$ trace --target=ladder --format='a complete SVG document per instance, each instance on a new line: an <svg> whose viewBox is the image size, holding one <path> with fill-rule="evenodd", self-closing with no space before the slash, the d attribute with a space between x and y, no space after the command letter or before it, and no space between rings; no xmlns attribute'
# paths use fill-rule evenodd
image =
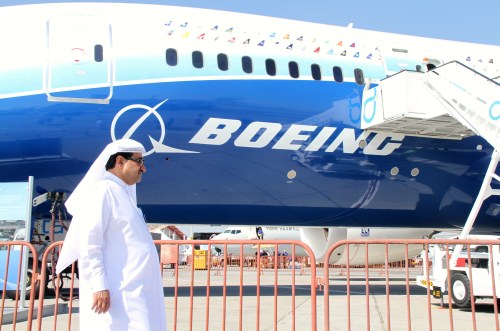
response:
<svg viewBox="0 0 500 331"><path fill-rule="evenodd" d="M458 62L454 61L446 64L426 73L409 71L403 71L393 75L381 81L378 86L370 89L370 84L366 84L362 104L361 128L366 130L394 132L423 137L447 139L461 139L469 136L478 135L482 137L497 150L500 150L500 85L495 81Z"/></svg>
<svg viewBox="0 0 500 331"><path fill-rule="evenodd" d="M380 81L378 86L371 88L369 83L365 85L362 104L361 128L367 130L397 132L409 135L432 138L449 139L462 139L469 136L478 135L485 139L494 149L488 169L477 197L459 238L466 239L484 201L492 195L500 195L500 190L494 189L491 184L494 179L500 183L500 177L495 173L500 159L500 86L496 81L481 74L457 61L453 61L426 73L405 71L400 72ZM462 247L457 245L450 260L451 265L455 265Z"/></svg>
<svg viewBox="0 0 500 331"><path fill-rule="evenodd" d="M472 130L478 135L482 137L499 152L500 150L500 85L493 80L473 70L459 62L453 61L435 69L427 73L425 83L436 97L440 100L449 113L462 124Z"/></svg>

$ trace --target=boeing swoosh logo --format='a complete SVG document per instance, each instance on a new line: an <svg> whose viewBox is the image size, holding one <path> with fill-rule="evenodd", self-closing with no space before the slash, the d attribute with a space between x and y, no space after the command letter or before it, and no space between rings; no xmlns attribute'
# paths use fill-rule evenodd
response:
<svg viewBox="0 0 500 331"><path fill-rule="evenodd" d="M155 116L160 126L160 136L158 140L154 139L149 134L148 136L152 144L152 149L146 151L145 156L149 155L155 152L158 153L198 153L200 152L179 149L163 144L166 132L165 125L162 118L157 110L161 106L169 99L166 99L153 107L140 104L135 104L122 108L115 116L111 125L111 134L112 140L131 138L134 133L139 129L142 123L151 116ZM121 137L117 137L116 132L116 125L121 116L132 109L136 110L140 109L144 110L144 114L137 119Z"/></svg>

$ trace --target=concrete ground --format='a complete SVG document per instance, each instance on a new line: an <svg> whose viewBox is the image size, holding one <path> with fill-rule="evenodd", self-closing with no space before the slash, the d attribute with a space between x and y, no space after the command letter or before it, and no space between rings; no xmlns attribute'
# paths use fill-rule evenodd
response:
<svg viewBox="0 0 500 331"><path fill-rule="evenodd" d="M180 270L178 280L170 269L165 269L163 276L168 330L313 330L313 317L311 291L311 270L296 270L295 276L290 269L279 270L275 274L273 269L262 270L259 277L256 268L245 268L240 276L240 268L232 268L224 274L223 270L196 270L192 273L187 267ZM370 330L494 330L496 326L494 307L492 300L477 300L474 315L471 308L449 310L445 295L443 307L438 299L428 298L426 289L415 285L415 273L410 274L410 297L407 299L405 273L400 271L389 271L389 286L386 286L386 274L370 273L369 284L367 289L364 271L351 272L349 289L346 277L343 272L334 271L329 274L329 308L330 330L367 330L369 322ZM72 314L68 314L70 302L59 301L59 314L54 318L54 298L45 298L41 330L53 330L56 324L55 330L79 330L78 300L72 300ZM8 321L8 308L13 306L13 300L6 299L1 330L27 330L26 316L18 313L16 325ZM317 321L317 330L325 330L325 299L323 291L317 291L316 303ZM210 295L207 300L207 276L210 276ZM292 283L295 277L295 297L292 296ZM178 296L174 297L174 288L178 282ZM38 330L36 319L31 330ZM226 290L222 287L225 279ZM240 300L240 291L244 294ZM34 306L38 308L38 300ZM279 286L274 286L276 280ZM386 295L388 289L391 295Z"/></svg>

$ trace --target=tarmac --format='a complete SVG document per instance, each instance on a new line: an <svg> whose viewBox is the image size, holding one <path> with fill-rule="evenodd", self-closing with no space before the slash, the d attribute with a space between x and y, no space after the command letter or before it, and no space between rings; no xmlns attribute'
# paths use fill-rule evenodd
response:
<svg viewBox="0 0 500 331"><path fill-rule="evenodd" d="M224 273L223 269L199 270L181 269L177 279L171 269L164 269L163 277L168 330L314 330L311 290L311 270L296 270L295 274L289 269L279 270L276 274L273 269L263 270L259 275L256 268L243 268L242 275L239 268L230 268ZM369 284L367 288L363 269L350 274L349 287L345 273L334 271L329 274L329 308L330 330L493 330L497 327L493 301L485 299L477 300L474 315L471 308L448 310L448 297L444 296L444 302L427 296L427 290L415 284L416 273L410 274L409 293L408 297L404 272L389 270L387 286L385 274L370 272ZM59 300L58 313L54 318L55 299L47 297L44 301L44 309L41 330L79 330L79 300L72 300L71 314L69 314L69 303ZM27 314L18 314L15 324L8 317L8 309L13 307L14 300L6 299L1 330L27 330ZM323 290L318 290L316 296L317 330L325 330L325 299ZM207 277L210 277L209 295L207 299ZM36 318L31 330L38 330ZM173 289L178 282L177 299ZM295 297L291 286L295 278ZM36 300L35 309L39 306Z"/></svg>

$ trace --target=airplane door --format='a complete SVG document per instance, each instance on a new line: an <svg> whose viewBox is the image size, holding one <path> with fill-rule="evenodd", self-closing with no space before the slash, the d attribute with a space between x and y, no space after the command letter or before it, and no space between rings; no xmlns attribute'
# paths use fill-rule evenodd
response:
<svg viewBox="0 0 500 331"><path fill-rule="evenodd" d="M48 58L45 77L46 81L46 92L49 101L95 103L108 103L112 95L112 78L113 63L111 55L111 25L100 17L77 15L70 15L57 17L48 21Z"/></svg>
<svg viewBox="0 0 500 331"><path fill-rule="evenodd" d="M398 43L382 41L378 43L378 49L381 55L384 65L385 72L388 76L404 70L417 71L425 71L424 68L423 57L419 55L416 51L412 50L410 45Z"/></svg>
<svg viewBox="0 0 500 331"><path fill-rule="evenodd" d="M247 233L248 239L258 239L257 235L257 231L256 227L248 227L247 229Z"/></svg>

